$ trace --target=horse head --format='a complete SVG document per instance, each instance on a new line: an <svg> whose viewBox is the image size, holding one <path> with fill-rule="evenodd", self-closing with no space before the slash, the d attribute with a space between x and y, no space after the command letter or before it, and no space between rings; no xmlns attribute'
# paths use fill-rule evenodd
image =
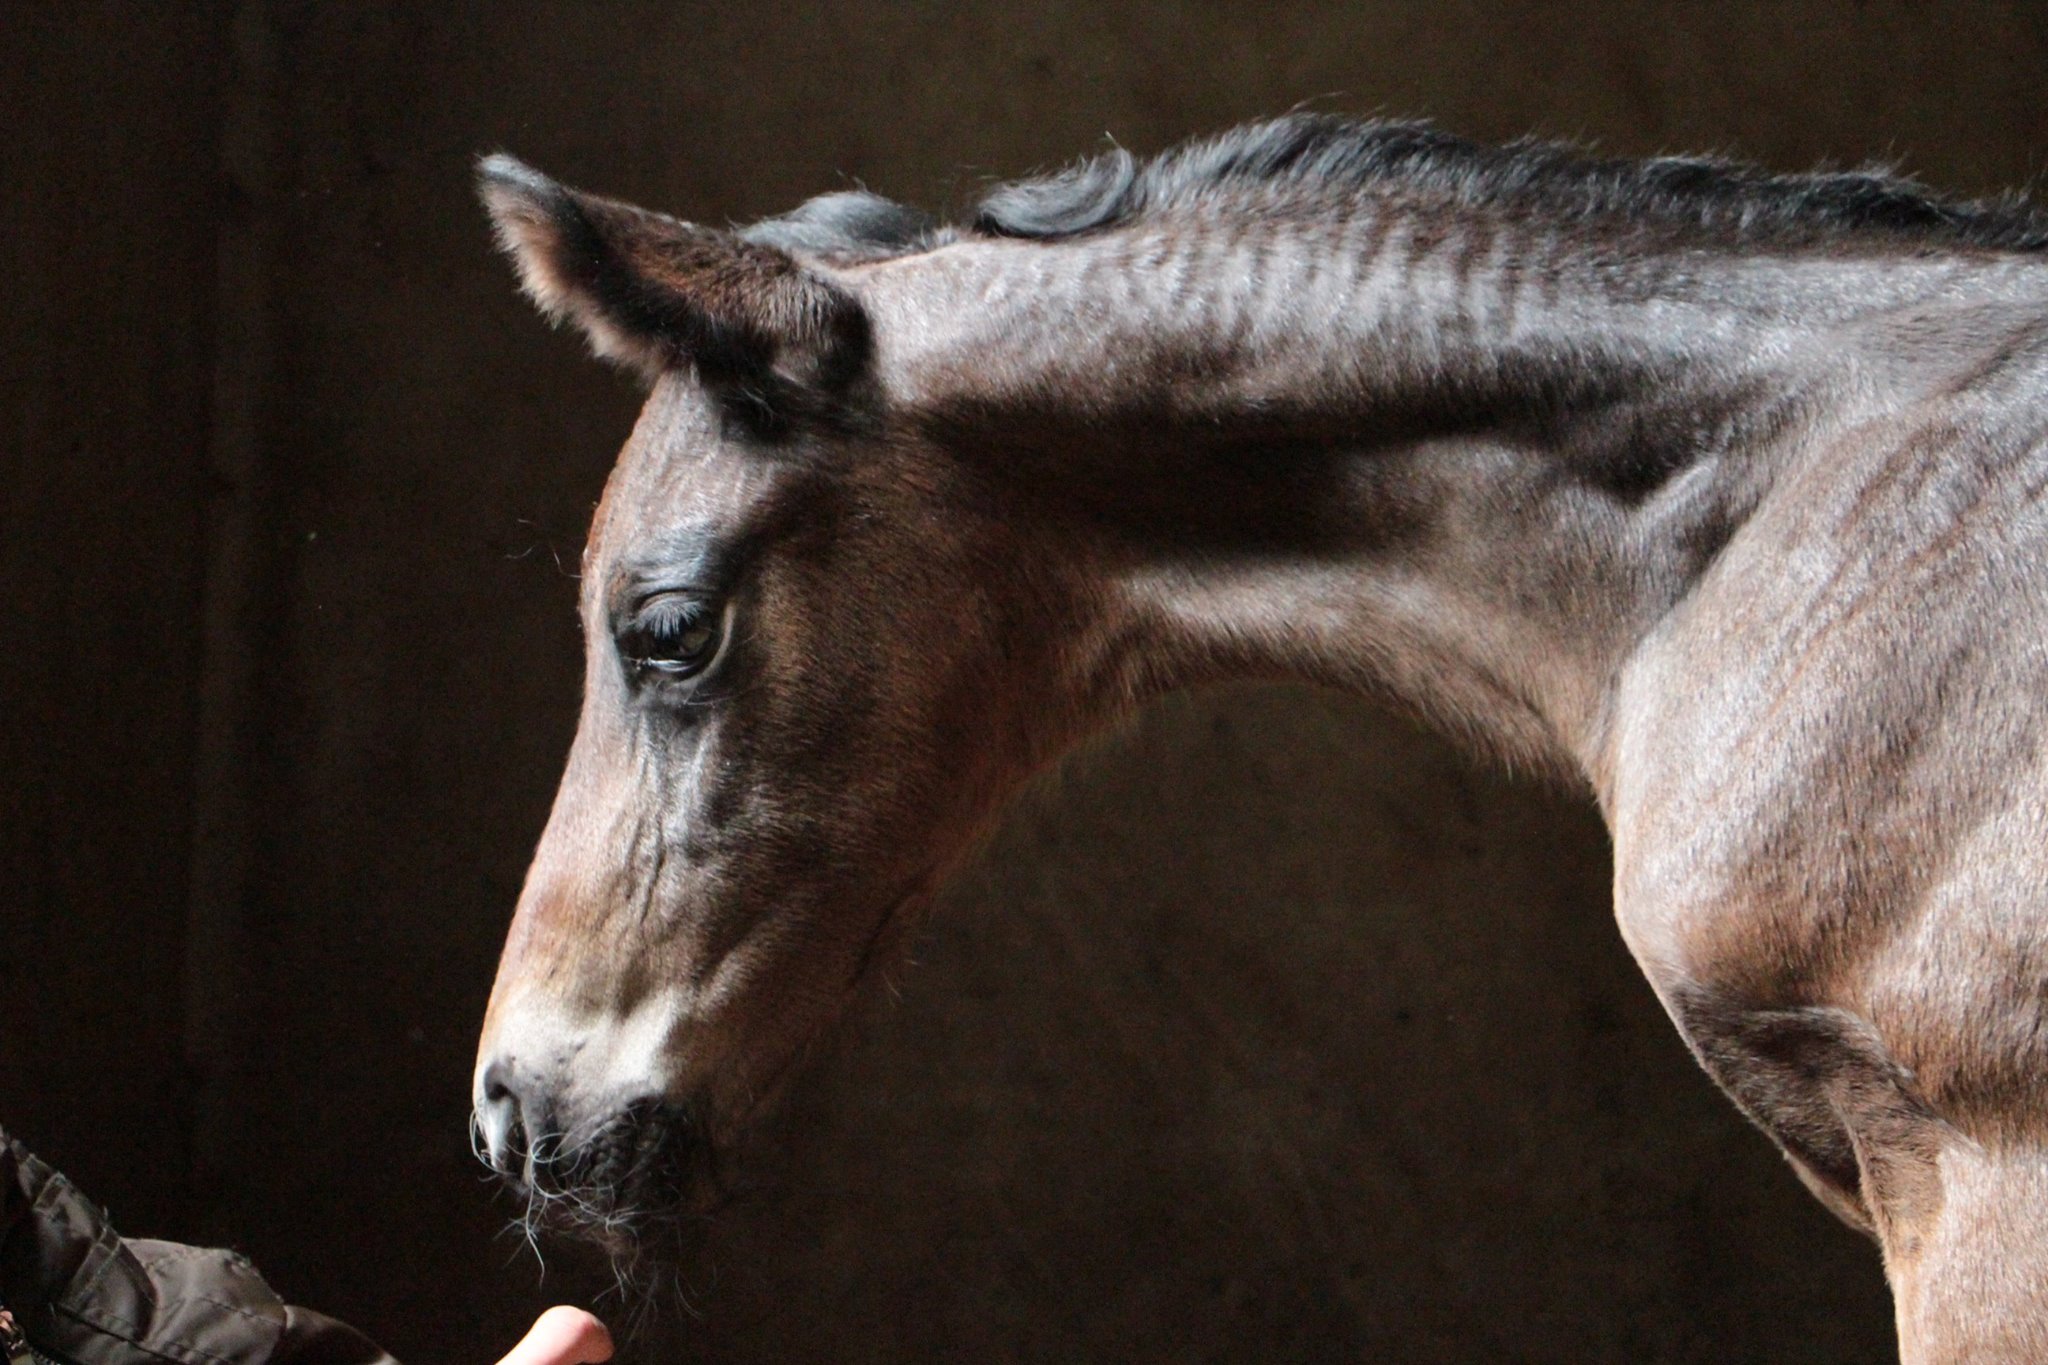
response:
<svg viewBox="0 0 2048 1365"><path fill-rule="evenodd" d="M887 328L904 290L842 253L835 269L800 247L826 230L820 216L857 219L862 242L917 230L904 209L852 195L744 235L706 229L566 188L505 157L482 164L482 195L532 299L648 383L646 405L606 487L583 554L580 609L588 671L577 734L503 951L475 1070L475 1114L483 1156L572 1228L621 1241L642 1222L703 1200L718 1155L774 1097L804 1054L891 956L946 865L966 848L1004 794L1121 693L1114 611L1088 588L1083 547L1055 541L929 435L933 409L904 400L930 383L931 363L909 356Z"/></svg>

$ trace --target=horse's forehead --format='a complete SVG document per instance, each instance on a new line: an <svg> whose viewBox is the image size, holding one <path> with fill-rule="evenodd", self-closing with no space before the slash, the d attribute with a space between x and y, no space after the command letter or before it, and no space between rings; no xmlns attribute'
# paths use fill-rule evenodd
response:
<svg viewBox="0 0 2048 1365"><path fill-rule="evenodd" d="M726 440L711 400L693 385L677 379L663 381L650 395L608 481L593 530L592 545L599 553L616 552L647 537L663 535L682 523L707 529L744 520L750 508L769 491L774 472L767 462Z"/></svg>

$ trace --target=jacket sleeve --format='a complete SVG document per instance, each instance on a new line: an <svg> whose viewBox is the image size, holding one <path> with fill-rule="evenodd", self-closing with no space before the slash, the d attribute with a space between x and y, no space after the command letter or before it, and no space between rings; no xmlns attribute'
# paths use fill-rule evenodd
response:
<svg viewBox="0 0 2048 1365"><path fill-rule="evenodd" d="M233 1252L119 1237L102 1211L64 1178L0 1132L0 1303L13 1311L31 1345L44 1354L82 1365L395 1365L391 1357L345 1323L283 1304L246 1259Z"/></svg>

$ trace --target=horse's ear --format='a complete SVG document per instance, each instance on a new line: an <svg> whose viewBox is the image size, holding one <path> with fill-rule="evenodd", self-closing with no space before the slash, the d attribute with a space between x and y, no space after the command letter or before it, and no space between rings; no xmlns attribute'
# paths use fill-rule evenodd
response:
<svg viewBox="0 0 2048 1365"><path fill-rule="evenodd" d="M867 322L857 302L843 290L808 272L784 251L563 186L509 156L495 154L479 162L479 188L501 246L515 261L525 290L551 319L575 323L598 355L637 370L650 381L668 367L691 363L708 382L811 386L841 382L859 368L867 347Z"/></svg>

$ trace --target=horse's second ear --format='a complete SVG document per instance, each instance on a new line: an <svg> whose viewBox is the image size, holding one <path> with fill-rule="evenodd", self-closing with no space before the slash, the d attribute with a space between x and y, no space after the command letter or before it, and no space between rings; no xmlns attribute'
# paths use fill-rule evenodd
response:
<svg viewBox="0 0 2048 1365"><path fill-rule="evenodd" d="M858 304L842 290L808 272L783 251L563 186L509 156L494 155L479 163L479 189L501 245L514 260L526 291L550 318L575 323L598 354L654 378L671 365L692 364L708 382L830 384L849 376L864 355L868 328Z"/></svg>

